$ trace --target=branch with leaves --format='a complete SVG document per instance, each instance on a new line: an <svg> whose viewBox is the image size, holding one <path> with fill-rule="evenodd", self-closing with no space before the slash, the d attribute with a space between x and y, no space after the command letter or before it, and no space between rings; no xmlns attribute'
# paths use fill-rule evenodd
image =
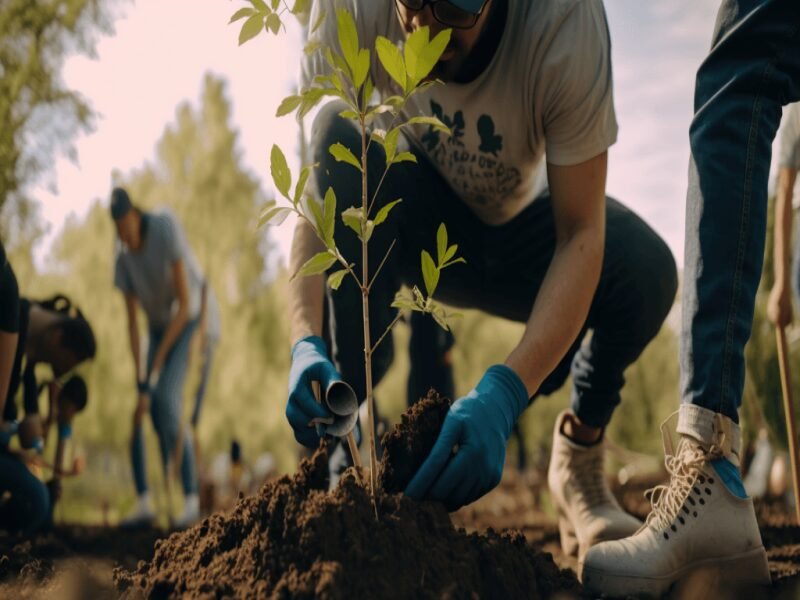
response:
<svg viewBox="0 0 800 600"><path fill-rule="evenodd" d="M369 319L369 295L373 284L394 247L392 242L374 274L369 273L368 244L376 229L384 223L402 199L390 201L373 213L376 199L389 168L401 162L417 162L414 153L398 149L402 129L416 125L426 125L449 135L451 131L438 118L431 116L414 116L398 124L401 112L411 97L439 82L428 77L449 41L451 30L442 31L431 40L426 26L409 35L401 49L385 37L377 37L375 50L380 64L397 86L400 92L382 99L376 91L371 74L372 51L360 47L355 22L349 12L339 9L336 13L339 51L317 44L307 46L306 52L321 52L330 71L314 78L310 87L283 100L277 110L278 117L294 113L300 120L325 98L337 98L347 107L340 113L341 117L356 122L361 135L361 156L357 157L350 149L338 142L328 148L333 158L354 168L361 177L361 202L338 212L336 192L329 186L320 202L306 193L306 187L313 165L303 166L293 191L291 174L284 154L277 145L272 147L270 159L271 174L277 191L289 202L288 206L275 204L267 208L259 219L259 226L282 224L291 212L308 222L326 249L308 259L292 277L324 274L338 263L343 267L327 277L327 284L336 291L348 274L353 278L362 293L364 349L368 419L367 437L370 449L370 491L374 498L377 470L374 424L374 405L371 361L372 355L400 317L401 312L373 344L371 337ZM411 298L398 293L392 307L428 313L442 326L447 328L447 312L432 299L442 270L465 259L456 256L458 245L449 245L445 225L441 224L437 233L437 261L424 249L421 255L421 267L427 295L414 286ZM355 264L343 256L336 244L334 233L337 214L361 242L361 274L355 273ZM374 141L383 147L386 158L381 178L370 199L367 184L367 150ZM238 18L261 18L265 24L277 4L274 0L272 12L243 13ZM386 131L374 126L377 118L387 113L392 118ZM252 2L256 10L264 2ZM319 18L314 29L323 21Z"/></svg>

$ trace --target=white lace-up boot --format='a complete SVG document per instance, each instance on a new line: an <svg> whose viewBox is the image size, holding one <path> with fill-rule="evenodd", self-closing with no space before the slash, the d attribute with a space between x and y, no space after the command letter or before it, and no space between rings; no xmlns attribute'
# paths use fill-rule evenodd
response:
<svg viewBox="0 0 800 600"><path fill-rule="evenodd" d="M604 474L604 447L602 440L588 447L572 441L563 432L563 424L570 411L563 411L557 418L554 430L552 451L548 473L548 483L553 501L559 515L559 530L563 552L568 555L577 555L580 560L591 546L601 541L618 539L631 535L639 529L641 522L623 511L609 489Z"/></svg>
<svg viewBox="0 0 800 600"><path fill-rule="evenodd" d="M667 468L670 475L670 483L652 489L652 510L643 527L632 537L595 546L587 552L582 565L582 580L586 591L593 595L661 597L672 585L677 583L674 597L747 598L759 597L760 587L770 583L767 559L759 531L751 498L743 498L731 493L711 463L715 459L726 458L737 468L740 439L739 427L724 415L697 406L685 404L679 409L678 432L682 436L675 452L665 427L669 419L662 424Z"/></svg>

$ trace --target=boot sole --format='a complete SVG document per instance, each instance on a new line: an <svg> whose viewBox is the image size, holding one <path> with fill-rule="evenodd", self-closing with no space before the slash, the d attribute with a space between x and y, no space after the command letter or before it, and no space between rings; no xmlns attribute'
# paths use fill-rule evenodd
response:
<svg viewBox="0 0 800 600"><path fill-rule="evenodd" d="M661 598L674 584L675 587L669 597L674 600L692 600L696 598L717 598L728 600L763 597L759 592L771 584L766 553L763 546L749 552L722 559L711 559L695 562L666 576L658 577L639 577L614 574L581 566L583 586L585 592L603 597Z"/></svg>

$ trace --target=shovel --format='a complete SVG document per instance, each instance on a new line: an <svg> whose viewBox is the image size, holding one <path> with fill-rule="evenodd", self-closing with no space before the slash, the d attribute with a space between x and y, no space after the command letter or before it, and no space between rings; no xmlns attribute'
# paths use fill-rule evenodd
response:
<svg viewBox="0 0 800 600"><path fill-rule="evenodd" d="M786 419L788 435L796 515L798 524L800 524L800 467L798 463L797 437L795 429L794 411L788 360L788 349L784 327L780 326L776 330L779 363L784 409Z"/></svg>
<svg viewBox="0 0 800 600"><path fill-rule="evenodd" d="M332 382L327 389L323 400L321 397L320 384L314 380L311 387L318 402L323 401L333 414L331 418L319 418L313 419L310 425L324 424L327 434L346 439L354 464L359 470L363 467L353 431L358 418L358 401L354 390L346 383L342 381Z"/></svg>

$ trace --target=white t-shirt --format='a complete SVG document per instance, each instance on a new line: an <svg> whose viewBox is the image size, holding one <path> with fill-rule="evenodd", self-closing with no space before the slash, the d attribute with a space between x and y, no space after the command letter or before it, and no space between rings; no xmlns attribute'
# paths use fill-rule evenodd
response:
<svg viewBox="0 0 800 600"><path fill-rule="evenodd" d="M436 132L427 126L415 126L410 133L411 143L428 158L454 190L482 221L494 225L510 221L546 188L545 161L557 165L575 165L601 154L616 141L617 127L613 103L610 42L602 0L508 0L508 13L501 41L489 66L472 83L436 85L412 98L403 116L436 115L454 131L451 137ZM326 12L325 22L309 39L339 49L335 7L346 7L355 17L361 48L369 48L372 54L371 75L379 92L385 95L398 93L398 89L380 65L374 50L376 37L381 34L396 43L405 39L392 0L314 0L310 22L314 23L322 10ZM315 75L330 71L320 51L304 59L300 87L307 88Z"/></svg>
<svg viewBox="0 0 800 600"><path fill-rule="evenodd" d="M789 105L784 108L779 135L779 166L789 168L800 172L800 103L795 103ZM793 205L795 209L800 208L800 177L798 177L793 191Z"/></svg>

